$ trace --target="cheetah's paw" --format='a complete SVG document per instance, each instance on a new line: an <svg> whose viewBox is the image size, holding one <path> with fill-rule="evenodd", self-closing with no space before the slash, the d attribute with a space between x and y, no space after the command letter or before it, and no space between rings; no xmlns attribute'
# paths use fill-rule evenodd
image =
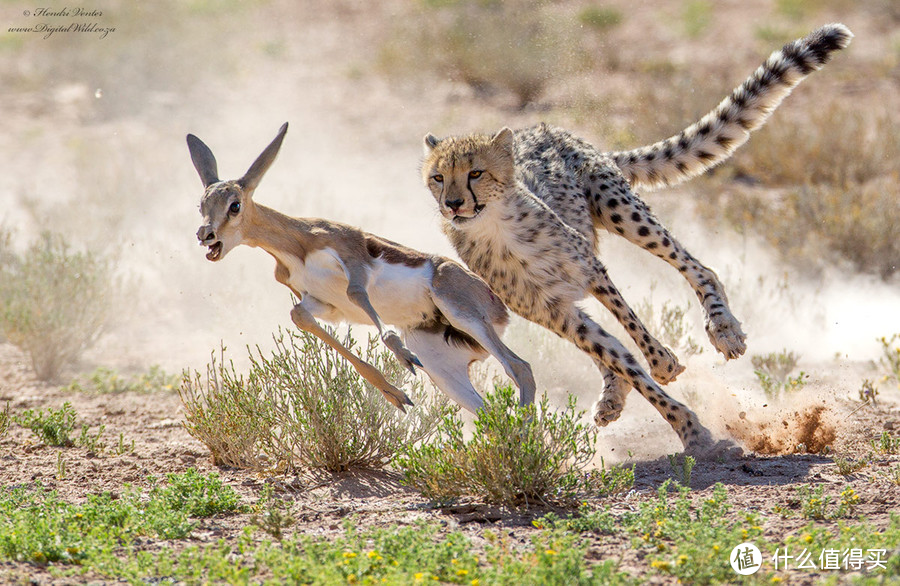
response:
<svg viewBox="0 0 900 586"><path fill-rule="evenodd" d="M686 368L678 362L678 358L672 351L667 348L660 346L657 350L657 354L650 360L650 373L654 380L660 384L665 385L675 380Z"/></svg>
<svg viewBox="0 0 900 586"><path fill-rule="evenodd" d="M746 347L746 334L742 331L740 322L730 314L721 314L717 316L709 318L706 325L707 334L714 347L728 359L732 359L737 358L744 354Z"/></svg>
<svg viewBox="0 0 900 586"><path fill-rule="evenodd" d="M618 397L602 398L595 402L592 409L592 416L595 426L600 427L604 427L619 418L624 408L624 401Z"/></svg>

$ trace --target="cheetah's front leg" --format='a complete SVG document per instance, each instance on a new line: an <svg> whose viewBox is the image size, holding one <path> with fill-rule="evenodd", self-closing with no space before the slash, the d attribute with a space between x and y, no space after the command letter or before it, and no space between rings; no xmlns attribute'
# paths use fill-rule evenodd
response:
<svg viewBox="0 0 900 586"><path fill-rule="evenodd" d="M598 427L604 427L620 417L625 405L625 400L631 388L629 384L610 370L603 363L594 360L603 375L604 385L603 391L600 397L594 404L592 408L592 417L594 424Z"/></svg>
<svg viewBox="0 0 900 586"><path fill-rule="evenodd" d="M605 268L597 258L593 258L591 266L590 291L619 321L640 349L650 366L650 372L654 379L661 384L666 384L675 380L679 374L685 370L684 366L679 363L675 354L669 349L652 336L624 299L609 277Z"/></svg>

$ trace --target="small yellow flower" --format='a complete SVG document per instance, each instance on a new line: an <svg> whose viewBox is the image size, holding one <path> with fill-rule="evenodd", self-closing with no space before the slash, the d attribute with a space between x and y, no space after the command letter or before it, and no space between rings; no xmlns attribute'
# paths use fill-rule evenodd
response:
<svg viewBox="0 0 900 586"><path fill-rule="evenodd" d="M454 558L452 559L451 560L451 564L458 564L458 559Z"/></svg>
<svg viewBox="0 0 900 586"><path fill-rule="evenodd" d="M461 569L457 570L456 574L461 577L465 576L468 574L468 570L464 569Z"/></svg>
<svg viewBox="0 0 900 586"><path fill-rule="evenodd" d="M771 580L772 583L780 583L783 581L781 577L777 576L773 576Z"/></svg>
<svg viewBox="0 0 900 586"><path fill-rule="evenodd" d="M355 574L351 574L347 576L347 582L352 584L357 582L357 578Z"/></svg>
<svg viewBox="0 0 900 586"><path fill-rule="evenodd" d="M806 543L811 543L813 540L813 536L810 534L808 534L804 536L803 539Z"/></svg>
<svg viewBox="0 0 900 586"><path fill-rule="evenodd" d="M660 543L658 544L657 545L657 550L661 552L664 551L665 551L666 547L665 544L661 543Z"/></svg>
<svg viewBox="0 0 900 586"><path fill-rule="evenodd" d="M662 570L668 570L669 568L669 564L667 561L657 560L653 560L655 561L651 562L651 567Z"/></svg>
<svg viewBox="0 0 900 586"><path fill-rule="evenodd" d="M545 554L550 555L557 555L558 552L554 550L550 549L546 549L548 550L545 550Z"/></svg>
<svg viewBox="0 0 900 586"><path fill-rule="evenodd" d="M480 584L480 583L479 579L473 579L470 584L470 586L479 586Z"/></svg>
<svg viewBox="0 0 900 586"><path fill-rule="evenodd" d="M367 553L367 557L371 559L378 557L380 557L377 551L373 550Z"/></svg>
<svg viewBox="0 0 900 586"><path fill-rule="evenodd" d="M425 577L424 573L423 573L419 572L421 573L417 573L414 575L414 579L416 582L420 582L425 579L423 578Z"/></svg>
<svg viewBox="0 0 900 586"><path fill-rule="evenodd" d="M679 565L683 565L689 560L688 556L684 555L680 555L678 558L678 563Z"/></svg>
<svg viewBox="0 0 900 586"><path fill-rule="evenodd" d="M716 545L713 545L713 549L716 553L717 552L720 550L720 546Z"/></svg>
<svg viewBox="0 0 900 586"><path fill-rule="evenodd" d="M347 551L343 552L343 557L349 559L351 559L357 557L357 553L353 552L352 552Z"/></svg>

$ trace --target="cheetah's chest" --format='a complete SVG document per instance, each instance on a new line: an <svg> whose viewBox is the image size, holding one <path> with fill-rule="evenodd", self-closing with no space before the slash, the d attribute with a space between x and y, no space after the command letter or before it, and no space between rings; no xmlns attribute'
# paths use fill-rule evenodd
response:
<svg viewBox="0 0 900 586"><path fill-rule="evenodd" d="M517 205L498 205L492 209L487 209L471 229L454 232L453 242L461 257L472 270L482 277L510 308L522 315L532 315L536 308L582 299L586 287L585 276L576 263L577 250L562 227L552 221L539 206L531 206L520 201Z"/></svg>

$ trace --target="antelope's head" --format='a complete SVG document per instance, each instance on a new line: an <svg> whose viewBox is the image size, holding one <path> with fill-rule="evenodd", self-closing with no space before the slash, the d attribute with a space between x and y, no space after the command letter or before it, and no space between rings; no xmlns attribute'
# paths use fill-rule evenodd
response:
<svg viewBox="0 0 900 586"><path fill-rule="evenodd" d="M207 259L211 261L221 260L234 248L244 242L244 228L252 219L254 208L252 197L263 176L277 156L288 127L286 122L280 129L276 137L257 158L242 178L235 180L219 180L216 159L208 146L192 134L187 135L187 142L192 161L203 183L205 190L200 203L200 210L203 222L197 232L197 237L201 245L208 247Z"/></svg>

